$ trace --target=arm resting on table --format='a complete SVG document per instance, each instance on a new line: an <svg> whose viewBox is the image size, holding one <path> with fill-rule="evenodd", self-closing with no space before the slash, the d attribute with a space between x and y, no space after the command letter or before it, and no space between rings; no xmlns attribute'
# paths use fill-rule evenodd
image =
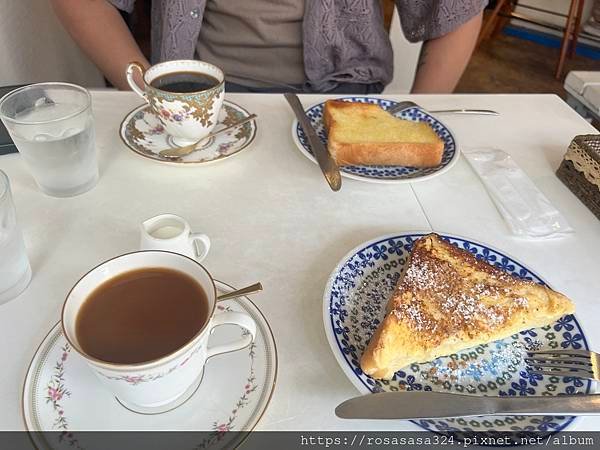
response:
<svg viewBox="0 0 600 450"><path fill-rule="evenodd" d="M149 65L117 9L106 0L51 0L54 10L68 32L82 49L100 69L108 80L116 87L123 90L129 89L125 75L126 65L132 61L137 61L147 68Z"/></svg>

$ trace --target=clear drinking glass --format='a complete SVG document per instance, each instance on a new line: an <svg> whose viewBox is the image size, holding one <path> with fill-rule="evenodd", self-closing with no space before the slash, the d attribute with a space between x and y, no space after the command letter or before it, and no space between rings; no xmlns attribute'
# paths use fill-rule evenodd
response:
<svg viewBox="0 0 600 450"><path fill-rule="evenodd" d="M0 169L0 304L4 303L18 296L28 285L31 279L32 274L30 264L26 252L23 237L20 229L17 224L15 208L12 199L9 180L6 174Z"/></svg>
<svg viewBox="0 0 600 450"><path fill-rule="evenodd" d="M0 117L41 190L50 196L67 197L83 193L95 186L99 177L95 145L95 139L91 106L91 96L86 89L73 84L53 82L36 84L20 88L4 96L0 101Z"/></svg>

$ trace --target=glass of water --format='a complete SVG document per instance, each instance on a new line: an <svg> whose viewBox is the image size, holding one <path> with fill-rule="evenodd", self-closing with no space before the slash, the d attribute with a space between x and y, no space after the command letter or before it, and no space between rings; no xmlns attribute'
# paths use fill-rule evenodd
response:
<svg viewBox="0 0 600 450"><path fill-rule="evenodd" d="M0 304L7 302L20 294L28 285L31 279L32 274L21 231L17 224L15 208L12 199L9 180L6 174L0 169Z"/></svg>
<svg viewBox="0 0 600 450"><path fill-rule="evenodd" d="M20 88L4 96L0 101L0 118L5 125L40 189L48 195L58 197L69 197L83 193L95 186L99 178L90 94L86 89L73 84L53 82L36 84Z"/></svg>

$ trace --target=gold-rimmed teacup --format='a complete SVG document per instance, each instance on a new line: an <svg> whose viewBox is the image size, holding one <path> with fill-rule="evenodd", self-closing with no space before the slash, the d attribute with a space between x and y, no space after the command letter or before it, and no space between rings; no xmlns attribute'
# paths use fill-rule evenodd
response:
<svg viewBox="0 0 600 450"><path fill-rule="evenodd" d="M172 136L175 144L181 146L188 145L201 139L209 134L217 123L219 114L224 98L224 74L222 70L207 62L195 60L174 60L157 64L145 70L139 62L132 62L128 65L126 73L127 80L132 90L148 102L154 113L162 123L167 133ZM174 92L161 89L152 85L159 78L180 73L188 73L211 77L216 80L217 84L207 89L191 92ZM141 75L143 86L139 86L134 79L134 75L137 70Z"/></svg>

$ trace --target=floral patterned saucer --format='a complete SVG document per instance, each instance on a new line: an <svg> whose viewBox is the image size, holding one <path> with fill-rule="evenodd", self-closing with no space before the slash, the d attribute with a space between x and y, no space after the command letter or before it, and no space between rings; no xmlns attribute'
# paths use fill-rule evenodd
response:
<svg viewBox="0 0 600 450"><path fill-rule="evenodd" d="M415 107L401 111L396 116L406 120L428 123L444 142L444 149L442 157L442 162L439 166L431 168L414 168L402 166L361 166L349 165L340 167L341 174L345 177L367 182L392 184L416 181L422 181L440 175L450 169L458 160L460 154L455 138L449 129L440 121L423 110ZM322 142L327 146L327 133L324 126L323 119L324 103L319 103L307 109L306 113ZM292 129L292 137L297 146L304 155L316 164L315 159L307 139L297 120L293 120ZM338 100L375 104L384 109L388 109L394 106L399 102L387 99L364 97L346 97Z"/></svg>
<svg viewBox="0 0 600 450"><path fill-rule="evenodd" d="M187 401L177 408L165 413L152 415L139 414L126 409L100 383L82 358L70 348L61 331L60 323L53 327L36 352L26 375L22 401L24 420L28 431L56 431L56 433L30 433L35 442L38 448L58 449L94 449L94 443L85 441L92 438L86 433L77 433L82 430L141 431L207 431L199 442L194 442L194 448L232 448L245 437L245 433L223 433L227 431L249 432L255 427L270 402L277 375L277 353L271 329L261 312L247 297L219 302L217 308L245 312L253 318L257 325L257 336L254 344L246 349L212 358L206 364L202 381L197 390ZM216 328L210 343L227 342L241 332L238 328L224 326ZM230 292L234 288L216 281L219 292Z"/></svg>
<svg viewBox="0 0 600 450"><path fill-rule="evenodd" d="M159 162L175 165L204 164L219 161L237 154L250 145L256 135L257 125L255 119L239 127L213 137L200 144L198 150L184 157L176 159L161 156L159 152L166 149L179 147L175 143L172 136L166 133L165 129L148 104L144 104L131 111L122 122L120 128L120 136L125 144L136 153ZM229 125L250 115L250 113L240 106L225 99L219 115L219 120L215 127L215 130Z"/></svg>
<svg viewBox="0 0 600 450"><path fill-rule="evenodd" d="M523 358L527 349L587 349L588 345L581 327L573 315L569 315L548 326L525 331L502 340L468 349L427 363L415 364L396 372L392 380L377 380L366 375L360 370L359 360L369 340L384 316L388 299L397 282L415 241L426 233L408 233L398 235L381 237L360 245L345 256L330 276L324 293L323 316L327 338L335 357L346 375L363 395L373 392L415 390L451 392L487 396L558 395L590 392L591 382L571 377L542 376L528 373ZM477 417L414 421L417 426L438 433L509 431L534 431L553 434L572 424L574 417L534 416L481 416ZM525 266L500 252L487 246L464 238L444 236L449 242L506 271L522 278L545 284L543 280Z"/></svg>

